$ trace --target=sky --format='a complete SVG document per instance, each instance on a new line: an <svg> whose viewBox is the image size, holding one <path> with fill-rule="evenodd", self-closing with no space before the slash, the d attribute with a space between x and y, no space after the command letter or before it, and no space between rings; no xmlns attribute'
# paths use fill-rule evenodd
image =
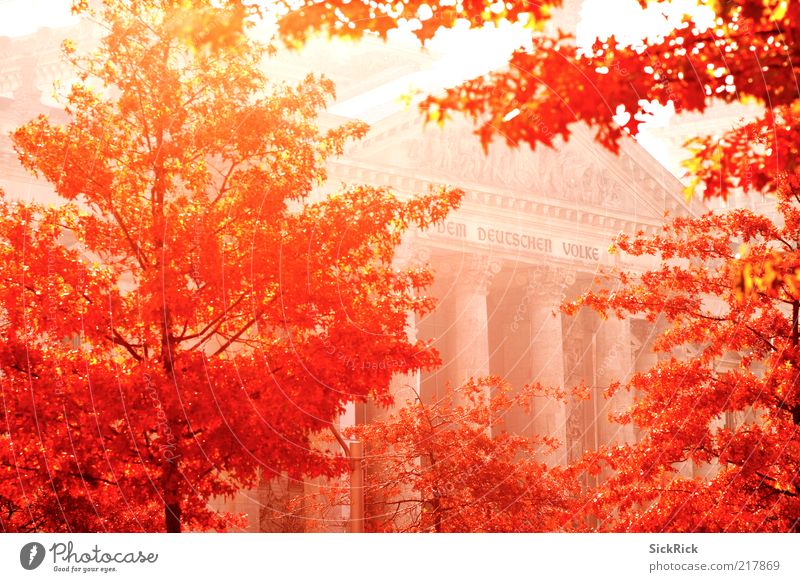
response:
<svg viewBox="0 0 800 582"><path fill-rule="evenodd" d="M594 34L613 33L623 40L636 41L642 33L655 34L664 28L664 18L654 12L646 13L641 10L636 0L584 0L582 7L583 21L579 28L579 40L589 38ZM0 0L0 36L20 36L34 32L37 28L49 26L55 27L75 22L75 18L70 14L70 0ZM684 11L694 9L697 0L672 0L673 9L672 18L679 18ZM509 40L507 30L496 39L498 44L491 52L501 50ZM457 46L459 42L452 37L447 41L452 51L460 51L463 46ZM621 13L625 13L625 18L620 18ZM475 44L465 41L464 44Z"/></svg>
<svg viewBox="0 0 800 582"><path fill-rule="evenodd" d="M34 32L41 27L57 27L66 25L75 21L70 12L70 0L0 0L0 36L22 36Z"/></svg>
<svg viewBox="0 0 800 582"><path fill-rule="evenodd" d="M399 97L417 89L421 94L430 93L504 65L512 51L525 44L527 35L524 30L511 25L479 31L460 29L444 31L435 38L429 48L440 56L430 70L401 78L349 101L337 104L331 109L334 113L348 117L357 117L372 122L405 106ZM652 37L668 31L686 11L697 13L697 0L672 0L672 10L667 19L660 13L642 11L637 0L584 0L581 7L581 18L577 30L578 43L587 46L597 36L604 37L613 34L624 43L636 43L644 35ZM70 12L70 0L0 0L0 36L22 36L35 32L38 28L63 26L78 21ZM642 143L656 158L669 167L673 160L668 159L672 154L652 135L646 133L639 138ZM667 126L671 117L670 109L660 111L650 124L654 128ZM697 16L701 21L709 16L708 12ZM578 0L565 0L565 3L574 3Z"/></svg>
<svg viewBox="0 0 800 582"><path fill-rule="evenodd" d="M422 80L422 89L437 89L435 85L446 86L503 65L512 51L526 43L527 33L520 28L509 25L480 31L471 31L464 28L440 33L430 45L429 49L442 56L429 80ZM661 14L642 12L637 0L584 0L581 9L582 18L577 31L579 43L590 43L595 36L614 34L623 42L636 42L643 34L653 35L670 29L670 21L666 21ZM21 36L35 32L38 28L63 26L78 21L70 12L70 0L0 0L0 36ZM696 0L672 0L674 8L672 18L678 18L686 11L696 8ZM620 18L620 14L625 14L625 18Z"/></svg>

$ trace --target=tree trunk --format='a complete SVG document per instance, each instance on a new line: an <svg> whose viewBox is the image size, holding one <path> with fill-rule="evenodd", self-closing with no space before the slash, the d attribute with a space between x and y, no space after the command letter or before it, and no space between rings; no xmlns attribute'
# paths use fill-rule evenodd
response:
<svg viewBox="0 0 800 582"><path fill-rule="evenodd" d="M181 509L180 498L178 488L178 482L180 478L177 465L177 459L167 459L163 477L163 489L165 513L165 528L167 533L179 533L182 531L181 518Z"/></svg>
<svg viewBox="0 0 800 582"><path fill-rule="evenodd" d="M170 411L165 410L167 421L167 441L172 443L170 448L163 448L161 452L163 459L162 488L165 513L165 529L167 533L178 533L182 532L181 518L182 514L180 492L180 483L181 477L178 465L180 456L178 438L174 429L178 423L174 422L175 415ZM164 306L162 313L162 341L161 352L163 367L167 378L175 382L174 374L173 349L170 333L171 320L169 307Z"/></svg>

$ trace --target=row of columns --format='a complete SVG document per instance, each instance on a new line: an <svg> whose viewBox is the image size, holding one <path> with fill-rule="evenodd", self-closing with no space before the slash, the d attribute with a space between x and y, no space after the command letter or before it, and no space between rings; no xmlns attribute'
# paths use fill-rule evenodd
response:
<svg viewBox="0 0 800 582"><path fill-rule="evenodd" d="M497 302L510 301L514 310L502 309L490 304L490 294L506 291L508 277L503 277L504 285L493 285L503 269L503 265L486 257L468 255L459 268L451 269L449 280L444 279L444 300L448 305L438 317L447 317L446 327L437 330L442 347L446 347L444 377L456 387L470 378L493 375L508 377L512 375L519 381L520 375L492 366L492 353L501 346L491 344L490 326L506 325L507 335L501 334L500 342L517 341L516 362L525 371L523 383L536 383L563 391L575 383L584 382L594 389L596 402L591 403L598 418L586 418L584 413L579 423L596 422L594 427L583 426L581 445L584 449L602 444L634 442L633 428L608 422L609 415L626 409L632 402L632 394L622 391L606 401L601 395L614 381L624 381L633 370L633 358L630 321L613 319L591 324L594 329L582 338L584 345L580 347L592 361L582 374L571 374L568 368L575 364L565 359L565 330L575 323L559 311L559 305L569 292L577 294L576 271L552 266L514 267L516 281L524 281L523 295L504 293ZM576 432L568 430L572 410L569 397L566 402L549 396L536 396L530 415L511 411L505 424L508 431L529 436L537 434L556 438L561 444L554 452L542 456L542 460L552 465L564 465L571 459L568 450ZM510 337L525 326L527 332Z"/></svg>
<svg viewBox="0 0 800 582"><path fill-rule="evenodd" d="M564 465L589 448L604 444L633 442L635 436L631 427L608 422L609 415L623 410L631 404L633 396L622 390L609 400L601 396L613 381L624 381L632 370L634 362L630 321L613 319L599 321L588 313L574 319L566 316L557 309L565 296L582 292L574 270L545 266L524 267L500 263L485 256L466 256L446 277L438 276L440 287L432 292L443 300L434 316L443 319L442 324L434 333L442 344L443 368L436 372L456 387L469 379L494 375L514 378L516 383L535 383L562 390L582 381L594 389L594 398L591 402L564 401L549 397L535 397L530 414L512 410L503 424L507 431L528 436L544 435L556 438L561 444L555 451L541 455L540 460L550 465ZM424 393L424 379L418 374L403 374L393 377L391 388L396 408ZM516 342L509 350L514 357L510 365L520 366L521 373L492 364L494 354L498 348L496 326L505 325L506 333L499 333L500 341ZM368 404L352 421L367 422L383 417L391 411ZM411 340L425 330L410 316L407 329ZM574 343L577 356L569 357L567 346ZM342 517L346 523L349 516L345 507ZM514 292L506 293L508 285L515 287ZM306 483L305 489L313 488L316 483ZM653 362L642 360L642 365L648 366ZM516 276L508 277L510 269Z"/></svg>

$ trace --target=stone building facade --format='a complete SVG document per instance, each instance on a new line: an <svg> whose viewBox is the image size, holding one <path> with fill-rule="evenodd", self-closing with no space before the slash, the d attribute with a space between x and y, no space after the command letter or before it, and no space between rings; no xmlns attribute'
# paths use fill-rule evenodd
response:
<svg viewBox="0 0 800 582"><path fill-rule="evenodd" d="M354 63L365 53L376 54L374 68L382 77L376 88L370 75L352 76L353 69L337 70L337 64L350 61L331 50L311 47L308 62L331 76L344 96L331 110L330 124L346 120L336 114L360 109L370 117L371 133L328 168L330 185L358 183L389 187L401 196L422 192L441 184L465 190L464 204L441 224L408 237L397 256L398 265L429 264L437 276L430 293L440 301L436 310L425 317L409 319L409 334L434 341L444 364L433 372L394 378L393 385L396 406L419 394L426 402L440 397L448 384L456 386L470 377L497 375L517 387L531 383L563 388L585 382L594 396L588 401L569 400L566 404L539 398L530 413L512 410L502 419L505 430L524 435L542 434L553 436L564 444L545 461L563 464L600 445L636 440L633 429L608 422L609 415L628 406L631 396L622 393L609 400L601 396L613 381L622 381L633 372L649 369L657 359L650 348L657 329L645 320L604 320L585 310L572 318L558 312L558 304L586 292L602 274L616 268L638 273L655 266L651 259L622 257L607 250L616 234L658 233L667 216L696 215L706 210L698 200L685 201L682 183L632 139L623 143L618 157L595 143L589 130L578 126L570 140L553 148L511 148L496 142L486 155L468 123L456 119L442 127L424 127L417 112L394 105L379 89L400 79L412 81L431 64L416 53L410 64L406 49L378 44L340 49L355 52ZM280 508L263 506L264 491L274 502L275 483L271 483L233 507L280 517ZM295 525L307 524L306 529L343 530L347 513L346 506L340 514L302 517ZM388 412L368 404L352 406L340 423L366 423ZM283 484L284 498L313 491L317 484ZM287 517L296 521L297 514L287 510Z"/></svg>
<svg viewBox="0 0 800 582"><path fill-rule="evenodd" d="M372 127L370 134L329 167L329 188L345 182L390 187L401 196L424 192L437 185L457 186L467 192L462 207L439 225L408 237L398 255L398 264L430 264L437 278L430 292L441 301L436 311L422 318L409 318L409 333L433 341L445 364L432 373L395 377L393 389L398 406L414 392L433 400L448 384L457 385L472 376L498 375L516 386L536 382L561 388L585 381L595 396L588 401L560 403L539 398L530 414L510 412L504 420L505 429L520 434L548 434L564 443L547 461L564 464L597 445L635 440L632 430L608 423L608 414L628 404L623 394L609 401L599 397L610 383L653 365L653 326L641 320L602 320L587 312L570 318L558 312L558 304L587 290L604 270L618 268L636 272L654 266L645 260L634 260L607 252L617 233L658 232L666 216L697 214L703 210L697 201L687 205L680 182L633 140L625 141L617 157L595 143L589 131L578 127L569 142L534 151L494 144L486 156L468 124L456 120L442 128L424 127L416 111L400 107L381 90L432 69L437 57L406 48L369 41L356 46L329 47L312 44L305 53L282 56L269 64L272 78L289 81L303 77L309 69L324 72L337 83L339 100L321 122L332 125L346 120L347 105L362 102ZM77 36L93 43L97 33L87 25L65 31L42 30L30 37L0 40L0 186L11 195L46 201L52 195L48 187L23 172L10 148L7 132L37 113L64 115L50 100L54 82L68 74L58 57L58 44L64 36ZM338 507L331 516L310 516L285 504L288 498L313 491L315 484L283 481L269 482L232 500L219 500L219 508L248 512L251 531L337 530L342 528L348 509ZM367 422L385 412L369 404L353 406L341 420L342 425Z"/></svg>

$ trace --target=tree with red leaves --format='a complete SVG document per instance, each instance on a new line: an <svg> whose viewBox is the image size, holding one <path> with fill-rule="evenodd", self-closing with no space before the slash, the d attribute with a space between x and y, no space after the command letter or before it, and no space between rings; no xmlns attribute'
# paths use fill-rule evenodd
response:
<svg viewBox="0 0 800 582"><path fill-rule="evenodd" d="M573 473L560 467L550 467L538 460L559 446L553 438L529 438L503 431L503 416L515 407L528 410L534 395L542 395L542 387L529 385L516 392L499 377L471 379L457 389L449 388L442 398L426 403L417 397L383 417L366 424L348 428L344 434L366 444L364 466L367 476L364 491L365 496L366 530L374 532L434 532L439 533L568 531L578 526L573 519L578 492ZM323 494L304 501L323 515L330 506L347 505L350 492L348 484L334 482L323 488Z"/></svg>
<svg viewBox="0 0 800 582"><path fill-rule="evenodd" d="M531 3L498 3L490 0L450 3L428 2L322 2L311 0L304 2L280 2L285 13L280 20L280 34L290 45L304 42L313 31L354 38L369 32L385 37L391 29L411 29L420 41L428 40L439 30L466 21L474 28L503 21L531 31L530 45L514 52L507 66L428 98L421 104L430 120L438 120L454 113L465 113L476 121L484 145L500 135L511 145L551 145L556 137L568 138L571 125L583 121L596 129L598 142L614 150L625 133L636 134L640 124L649 118L653 100L666 106L670 101L678 112L703 111L716 100L733 101L753 99L773 109L794 103L800 96L792 74L797 61L800 7L781 0L745 0L741 2L698 2L698 9L674 21L669 1L640 0L642 7L664 17L665 29L660 37L643 39L633 46L622 44L612 37L598 39L588 51L577 47L574 35L544 27L563 2L559 0Z"/></svg>
<svg viewBox="0 0 800 582"><path fill-rule="evenodd" d="M261 69L265 49L243 35L237 44L202 49L187 43L183 33L198 11L223 19L227 13L213 2L128 2L106 0L100 14L107 31L98 52L81 57L67 44L67 54L80 73L65 102L69 121L61 126L42 116L12 134L22 165L49 182L64 203L57 209L4 201L0 218L2 349L0 356L0 523L5 531L167 531L224 529L233 522L209 509L208 500L253 486L260 475L329 476L342 472L343 462L312 447L314 433L327 429L348 403L372 397L386 403L391 375L432 367L439 359L427 343L409 341L405 329L408 312L426 313L433 301L423 293L432 276L424 269L397 270L391 263L404 231L440 220L460 202L460 191L442 191L402 200L383 189L356 187L322 198L311 194L325 178L325 161L341 153L346 141L364 135L366 126L355 122L324 132L316 127L316 115L334 95L330 81L310 76L296 86L270 86ZM393 366L361 366L363 362L393 362Z"/></svg>
<svg viewBox="0 0 800 582"><path fill-rule="evenodd" d="M618 422L635 424L641 439L635 444L617 446L587 455L580 465L583 469L597 473L608 468L611 476L587 496L584 507L588 515L599 519L600 529L615 531L796 531L800 522L800 326L800 294L797 287L771 277L771 285L751 287L745 294L739 284L743 269L760 282L769 276L776 252L796 252L800 234L797 194L780 189L777 196L780 222L744 209L674 220L658 236L621 236L616 242L616 251L634 256L660 256L661 266L637 277L622 273L614 275L605 290L592 291L564 308L569 314L587 306L608 317L643 316L664 326L653 348L664 355L654 367L610 388L610 395L624 389L637 395L634 406L616 417Z"/></svg>
<svg viewBox="0 0 800 582"><path fill-rule="evenodd" d="M457 112L472 118L484 147L500 135L509 145L551 146L557 138L568 139L573 125L582 122L594 128L597 141L614 152L626 134L636 134L656 103L673 106L677 112L703 112L716 102L753 101L765 107L762 117L715 137L695 136L691 143L689 194L728 198L732 193L760 191L775 197L775 212L767 217L741 210L673 220L659 236L620 237L617 252L659 257L662 265L640 277L617 272L605 291L593 291L565 309L571 313L586 305L608 316L644 315L667 326L654 347L664 355L658 366L611 390L632 390L639 396L636 405L617 420L638 426L642 441L587 456L580 467L594 473L610 467L612 476L586 499L587 515L600 519L600 528L617 531L797 531L800 518L798 481L800 401L798 392L800 285L800 181L797 145L798 91L794 72L800 43L800 6L781 0L744 0L740 2L704 2L661 35L630 46L611 38L598 39L590 49L579 49L571 35L542 27L560 2L498 4L492 1L447 3L321 2L287 3L280 30L290 44L301 43L313 31L356 37L370 31L385 37L390 30L410 25L421 41L465 18L474 28L500 20L531 28L531 44L513 53L508 66L423 100L427 120L441 122ZM669 2L641 0L648 10L669 12Z"/></svg>

